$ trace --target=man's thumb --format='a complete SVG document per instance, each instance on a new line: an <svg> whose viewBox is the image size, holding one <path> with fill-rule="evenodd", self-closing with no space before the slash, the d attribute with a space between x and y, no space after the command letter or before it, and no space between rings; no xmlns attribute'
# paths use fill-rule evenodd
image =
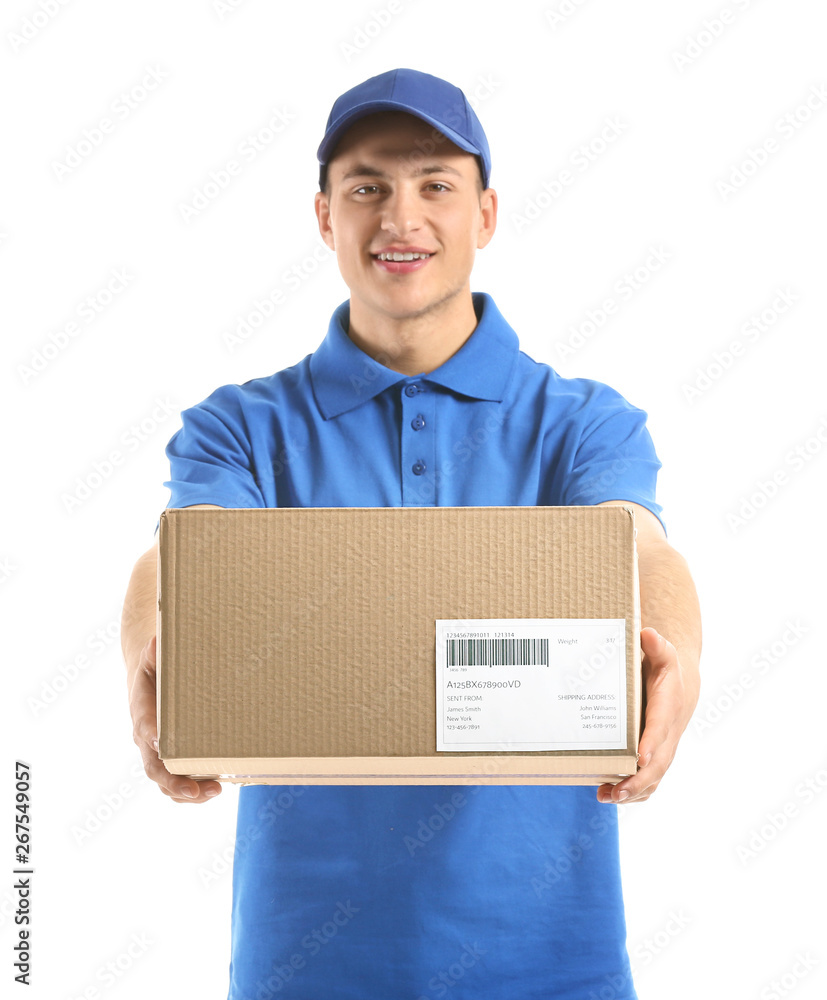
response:
<svg viewBox="0 0 827 1000"><path fill-rule="evenodd" d="M657 630L652 627L648 627L641 630L641 643L646 653L651 657L656 657L660 654L665 653L667 646L667 641Z"/></svg>
<svg viewBox="0 0 827 1000"><path fill-rule="evenodd" d="M146 644L143 650L143 654L147 664L154 669L156 666L156 654L157 638L154 634Z"/></svg>

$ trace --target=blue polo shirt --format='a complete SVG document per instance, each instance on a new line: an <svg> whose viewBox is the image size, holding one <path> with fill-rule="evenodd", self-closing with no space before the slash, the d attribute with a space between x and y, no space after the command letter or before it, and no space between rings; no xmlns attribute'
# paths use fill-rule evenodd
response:
<svg viewBox="0 0 827 1000"><path fill-rule="evenodd" d="M233 875L232 940L229 1000L269 1000L274 997L349 1000L478 1000L481 996L516 1000L587 1000L591 998L636 999L626 947L615 806L599 804L593 786L257 786L240 787ZM637 502L661 517L654 490L660 464L645 424L646 414L605 384L582 378L567 379L520 351L518 338L487 293L472 293L478 325L460 350L433 372L406 377L367 355L348 338L349 300L337 307L320 348L296 364L272 375L218 388L202 402L182 412L182 428L168 441L170 508L206 503L229 507L581 505L616 499Z"/></svg>

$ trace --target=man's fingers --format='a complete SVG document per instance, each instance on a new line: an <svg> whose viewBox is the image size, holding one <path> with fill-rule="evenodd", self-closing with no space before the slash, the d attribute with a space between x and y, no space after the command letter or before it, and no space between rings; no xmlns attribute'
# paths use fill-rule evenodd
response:
<svg viewBox="0 0 827 1000"><path fill-rule="evenodd" d="M615 785L609 784L602 785L598 788L597 797L601 803L616 803L644 801L656 790L668 767L671 762L671 757L664 762L661 754L655 754L649 764L641 767L637 774L624 779Z"/></svg>
<svg viewBox="0 0 827 1000"><path fill-rule="evenodd" d="M645 801L657 790L660 781L655 781L650 784L643 786L639 790L629 789L619 790L616 796L610 791L604 793L601 791L599 798L602 803L630 804ZM613 786L607 786L610 790Z"/></svg>
<svg viewBox="0 0 827 1000"><path fill-rule="evenodd" d="M221 786L218 781L205 779L197 780L181 775L174 775L169 772L153 748L145 744L139 744L146 774L153 781L157 783L162 792L177 802L203 803L221 793Z"/></svg>
<svg viewBox="0 0 827 1000"><path fill-rule="evenodd" d="M644 653L643 665L643 679L646 691L646 705L645 726L639 743L640 767L644 767L658 755L662 757L661 761L664 773L670 764L683 729L682 718L686 701L686 695L677 652L674 646L651 627L641 630L641 646Z"/></svg>
<svg viewBox="0 0 827 1000"><path fill-rule="evenodd" d="M157 739L156 691L154 680L143 669L139 669L134 678L132 688L130 692L130 710L133 721L133 739L139 745L144 744L152 746Z"/></svg>
<svg viewBox="0 0 827 1000"><path fill-rule="evenodd" d="M133 721L133 739L140 750L145 772L150 779L157 783L162 792L177 802L202 803L222 792L220 782L213 780L197 780L181 775L174 775L169 772L158 755L156 699L156 639L154 635L141 651L138 669L135 673L129 693L130 710Z"/></svg>
<svg viewBox="0 0 827 1000"><path fill-rule="evenodd" d="M682 728L680 724L684 695L676 648L653 628L647 627L640 632L643 655L643 678L646 690L646 704L645 727L639 743L639 768L636 774L622 780L615 785L602 784L597 791L599 801L609 803L644 801L655 791L674 757Z"/></svg>
<svg viewBox="0 0 827 1000"><path fill-rule="evenodd" d="M133 738L138 745L142 742L152 745L157 737L155 637L153 636L141 652L138 668L134 675L129 695L130 712L133 720Z"/></svg>
<svg viewBox="0 0 827 1000"><path fill-rule="evenodd" d="M649 766L664 756L664 751L668 751L668 759L663 761L663 771L668 767L677 744L677 740L674 736L674 703L665 695L651 699L647 708L647 723L640 740L638 751L640 769ZM662 706L656 703L656 699L662 702Z"/></svg>
<svg viewBox="0 0 827 1000"><path fill-rule="evenodd" d="M191 781L183 790L177 787L171 788L166 788L160 785L161 791L170 797L174 802L199 804L208 801L220 793L220 786L217 782ZM193 798L187 793L191 790L190 785L196 785L196 793Z"/></svg>

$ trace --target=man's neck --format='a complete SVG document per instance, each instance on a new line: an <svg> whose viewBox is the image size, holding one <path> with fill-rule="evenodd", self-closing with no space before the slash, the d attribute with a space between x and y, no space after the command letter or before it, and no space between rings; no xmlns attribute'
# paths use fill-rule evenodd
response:
<svg viewBox="0 0 827 1000"><path fill-rule="evenodd" d="M407 375L431 372L444 363L459 350L472 334L478 322L469 287L435 309L421 315L399 319L365 309L360 301L351 298L348 337L364 352L386 367Z"/></svg>

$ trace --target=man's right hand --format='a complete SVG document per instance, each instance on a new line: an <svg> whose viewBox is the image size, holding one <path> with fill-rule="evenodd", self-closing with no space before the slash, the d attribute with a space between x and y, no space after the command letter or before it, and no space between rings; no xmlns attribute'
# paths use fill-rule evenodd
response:
<svg viewBox="0 0 827 1000"><path fill-rule="evenodd" d="M221 792L221 783L211 779L198 780L170 773L160 759L157 750L156 667L156 637L152 636L141 651L139 663L129 695L130 710L133 722L133 739L140 750L147 775L156 782L162 791L176 802L199 803L205 802Z"/></svg>

